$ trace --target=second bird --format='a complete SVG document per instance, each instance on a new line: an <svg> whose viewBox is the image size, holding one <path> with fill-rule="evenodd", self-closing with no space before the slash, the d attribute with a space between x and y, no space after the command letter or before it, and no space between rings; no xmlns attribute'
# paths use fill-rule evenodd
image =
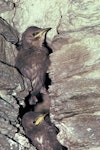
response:
<svg viewBox="0 0 100 150"><path fill-rule="evenodd" d="M19 52L18 53L16 60L16 66L24 77L28 78L31 82L32 86L31 97L31 101L35 102L36 100L36 95L41 91L44 86L46 74L48 67L50 63L49 57L49 53L48 49L47 49L44 44L45 40L46 33L52 28L46 28L44 29L33 26L27 28L25 32L22 35L22 44Z"/></svg>

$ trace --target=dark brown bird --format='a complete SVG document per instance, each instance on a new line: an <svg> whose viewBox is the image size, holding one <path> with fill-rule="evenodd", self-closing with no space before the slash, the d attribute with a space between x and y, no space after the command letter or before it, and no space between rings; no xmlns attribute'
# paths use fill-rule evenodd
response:
<svg viewBox="0 0 100 150"><path fill-rule="evenodd" d="M24 128L26 136L30 139L32 143L37 149L38 150L67 150L67 148L66 148L59 143L56 137L57 134L54 126L51 124L45 121L46 114L36 113L31 111L27 113L23 116L22 121L22 125Z"/></svg>
<svg viewBox="0 0 100 150"><path fill-rule="evenodd" d="M43 89L45 80L46 73L49 65L50 64L49 55L48 49L44 46L45 38L46 34L51 28L42 29L34 26L32 26L27 29L26 30L22 35L22 43L20 51L18 53L16 60L16 66L22 74L22 75L30 80L32 85L32 89L30 101L34 101L35 102L37 100L35 96L40 92L44 92L47 91Z"/></svg>

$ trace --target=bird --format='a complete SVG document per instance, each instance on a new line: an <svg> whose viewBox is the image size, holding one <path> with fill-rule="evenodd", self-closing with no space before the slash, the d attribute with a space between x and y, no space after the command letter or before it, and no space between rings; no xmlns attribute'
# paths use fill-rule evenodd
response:
<svg viewBox="0 0 100 150"><path fill-rule="evenodd" d="M43 114L31 111L30 111L26 113L25 113L23 117L22 118L22 125L24 129L26 137L28 137L32 144L33 145L38 149L36 150L48 150L46 149L51 150L67 150L67 148L61 145L57 139L56 137L57 133L57 132L54 126L50 121L46 121L46 119L44 118L48 117L48 114Z"/></svg>
<svg viewBox="0 0 100 150"><path fill-rule="evenodd" d="M38 101L36 97L39 93L47 93L46 90L44 83L45 85L45 79L47 70L50 64L49 54L49 50L48 49L45 45L47 31L48 32L52 28L41 28L34 26L30 26L32 27L28 27L22 35L21 46L20 44L20 49L17 50L19 50L15 61L16 61L15 65L16 67L25 78L29 79L31 83L32 89L30 93L31 96L29 101L31 105L32 104L36 104L37 100Z"/></svg>

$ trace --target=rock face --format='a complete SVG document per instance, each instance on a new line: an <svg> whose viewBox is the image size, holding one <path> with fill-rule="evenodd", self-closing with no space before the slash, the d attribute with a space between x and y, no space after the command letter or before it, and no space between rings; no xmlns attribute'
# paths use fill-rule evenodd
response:
<svg viewBox="0 0 100 150"><path fill-rule="evenodd" d="M50 113L52 121L58 127L60 131L58 135L58 140L70 150L100 150L100 133L99 135L100 127L100 60L100 10L99 12L100 5L100 1L88 0L62 0L64 1L56 0L52 1L48 0L46 1L36 0L38 1L32 0L27 1L25 0L10 0L6 1L2 0L0 2L0 10L1 16L7 20L13 27L9 26L4 20L3 25L2 23L2 17L0 22L0 34L5 33L5 39L0 35L0 132L1 130L0 139L0 149L3 150L8 149L6 150L14 149L12 150L36 149L30 145L27 139L24 135L23 129L22 129L18 119L19 113L19 109L22 104L24 99L28 94L28 88L24 83L24 79L14 67L15 62L15 58L17 54L16 47L10 43L16 43L18 40L18 36L29 26L33 25L41 27L53 27L52 31L48 34L53 52L50 56L51 61L51 65L49 69L49 76L52 82L49 88L49 93L51 100L51 104ZM6 30L8 27L8 25L10 30Z"/></svg>
<svg viewBox="0 0 100 150"><path fill-rule="evenodd" d="M24 84L24 80L20 74L14 66L15 62L15 57L17 53L17 51L14 46L12 44L12 40L15 44L17 40L17 32L14 31L12 27L8 24L1 18L0 19L0 34L4 36L5 38L5 39L2 36L0 36L0 150L5 150L5 149L9 150L11 149L15 150L22 149L22 150L26 148L27 149L35 149L32 145L32 148L28 141L23 134L23 130L21 129L19 119L18 120L19 113L19 109L20 107L24 102L25 97L28 95L28 89ZM9 43L7 41L9 41L10 41L11 43ZM4 39L8 40L6 41Z"/></svg>
<svg viewBox="0 0 100 150"><path fill-rule="evenodd" d="M4 1L6 0L1 0L0 3L0 13L4 13L3 12L12 10L14 8L14 4L12 0L8 1L10 0Z"/></svg>
<svg viewBox="0 0 100 150"><path fill-rule="evenodd" d="M84 31L75 32L67 33L67 32L54 38L52 45L54 51L51 55L51 66L49 70L49 74L52 81L52 85L50 86L49 90L51 97L51 110L52 118L54 122L59 128L61 132L58 137L60 141L64 142L64 145L68 145L69 149L74 150L75 148L84 150L88 149L96 148L100 146L100 137L99 133L100 127L99 125L100 121L99 111L100 111L100 69L99 38L99 34L94 34L98 32L97 31L98 27L96 27L84 29Z"/></svg>

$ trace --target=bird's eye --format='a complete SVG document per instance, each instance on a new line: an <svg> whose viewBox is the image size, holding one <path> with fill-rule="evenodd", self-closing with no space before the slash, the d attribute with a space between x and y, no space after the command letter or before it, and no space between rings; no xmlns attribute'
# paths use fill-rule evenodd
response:
<svg viewBox="0 0 100 150"><path fill-rule="evenodd" d="M35 122L37 121L33 121L33 124L37 123Z"/></svg>
<svg viewBox="0 0 100 150"><path fill-rule="evenodd" d="M38 34L36 33L31 34L34 36Z"/></svg>

